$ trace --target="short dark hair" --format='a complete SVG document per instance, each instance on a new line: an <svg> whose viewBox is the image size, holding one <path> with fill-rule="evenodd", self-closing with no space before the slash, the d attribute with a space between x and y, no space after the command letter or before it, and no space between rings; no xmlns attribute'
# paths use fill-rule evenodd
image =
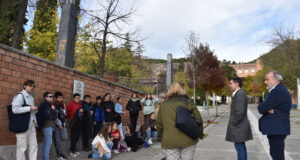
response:
<svg viewBox="0 0 300 160"><path fill-rule="evenodd" d="M97 96L96 99L97 100L101 100L103 98L101 96Z"/></svg>
<svg viewBox="0 0 300 160"><path fill-rule="evenodd" d="M91 97L90 95L84 95L84 99L88 98L92 98Z"/></svg>
<svg viewBox="0 0 300 160"><path fill-rule="evenodd" d="M78 93L74 93L76 94L73 94L73 98L77 97L78 95L79 97L82 96Z"/></svg>
<svg viewBox="0 0 300 160"><path fill-rule="evenodd" d="M63 96L62 92L58 91L56 91L55 94L55 98L58 98L59 96Z"/></svg>
<svg viewBox="0 0 300 160"><path fill-rule="evenodd" d="M235 77L231 80L235 83L238 83L239 87L242 88L242 82L241 78L237 77Z"/></svg>
<svg viewBox="0 0 300 160"><path fill-rule="evenodd" d="M26 86L30 86L35 87L34 83L35 84L36 83L32 80L26 80L23 85Z"/></svg>
<svg viewBox="0 0 300 160"><path fill-rule="evenodd" d="M123 97L118 96L120 97L117 97L117 101L118 101Z"/></svg>
<svg viewBox="0 0 300 160"><path fill-rule="evenodd" d="M50 93L51 95L51 92L45 92L43 95L43 99L46 100L46 96L47 98Z"/></svg>

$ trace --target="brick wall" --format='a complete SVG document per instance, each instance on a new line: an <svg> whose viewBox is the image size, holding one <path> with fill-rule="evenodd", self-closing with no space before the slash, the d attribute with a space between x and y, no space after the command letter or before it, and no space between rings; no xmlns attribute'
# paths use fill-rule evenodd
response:
<svg viewBox="0 0 300 160"><path fill-rule="evenodd" d="M4 45L0 44L0 146L7 145L15 145L15 134L8 131L8 117L6 107L12 100L16 93L20 92L23 88L23 84L26 79L33 79L36 83L36 87L34 93L35 105L39 105L43 101L42 96L44 92L49 91L53 93L56 91L61 91L64 95L65 103L69 103L72 99L73 85L74 80L83 81L85 85L84 94L90 94L94 100L97 95L103 96L107 92L111 93L114 100L119 96L124 98L123 110L126 112L123 117L124 124L129 122L128 112L124 108L130 97L130 95L134 90L102 79L96 78L90 75L71 69L71 68L59 66L51 62ZM142 114L140 114L139 123L141 123L143 119ZM39 133L38 139L41 140L41 133Z"/></svg>

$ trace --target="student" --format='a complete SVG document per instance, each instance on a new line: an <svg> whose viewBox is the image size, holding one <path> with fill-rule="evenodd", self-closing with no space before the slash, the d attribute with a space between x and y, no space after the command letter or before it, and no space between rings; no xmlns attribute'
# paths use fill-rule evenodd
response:
<svg viewBox="0 0 300 160"><path fill-rule="evenodd" d="M123 110L122 105L123 101L124 100L120 97L117 98L117 103L115 105L115 111L117 115L116 114L115 121L119 122L118 123L118 129L120 132L121 138L124 139L123 129L122 122L122 114L124 113Z"/></svg>
<svg viewBox="0 0 300 160"><path fill-rule="evenodd" d="M61 92L57 91L54 96L55 97L55 101L53 104L56 110L58 118L56 120L56 124L54 134L54 142L56 150L57 158L57 160L63 160L68 158L66 156L62 154L61 145L61 141L67 141L68 139L68 135L66 127L66 107L64 103L63 102L63 95Z"/></svg>
<svg viewBox="0 0 300 160"><path fill-rule="evenodd" d="M128 147L127 151L131 151L136 152L138 148L139 145L143 145L143 140L138 138L137 133L136 134L135 130L131 124L129 124L126 128L125 141Z"/></svg>
<svg viewBox="0 0 300 160"><path fill-rule="evenodd" d="M83 103L82 103L84 115L83 116L83 120L81 126L82 138L82 142L83 148L82 146L83 151L88 151L90 150L89 143L89 139L93 137L92 136L93 132L92 133L93 126L92 121L93 123L92 116L93 118L93 113L91 100L91 96L89 95L85 95L83 99Z"/></svg>
<svg viewBox="0 0 300 160"><path fill-rule="evenodd" d="M44 102L39 105L38 110L37 116L38 128L43 131L44 138L43 143L43 160L49 160L50 158L50 151L52 143L52 138L55 127L55 122L57 118L57 114L54 106L52 105L54 97L52 93L48 92L45 92L43 96Z"/></svg>
<svg viewBox="0 0 300 160"><path fill-rule="evenodd" d="M34 81L32 80L26 80L23 85L24 89L20 93L15 96L12 102L12 110L13 114L18 114L22 115L26 114L30 114L31 115L26 117L26 121L21 121L20 123L27 128L25 132L20 133L16 133L16 159L19 160L23 160L27 159L25 154L27 149L27 155L30 160L36 160L37 158L38 147L37 143L36 132L37 122L35 114L36 114L38 107L34 105L34 99L31 95L35 87Z"/></svg>
<svg viewBox="0 0 300 160"><path fill-rule="evenodd" d="M97 159L102 159L107 160L111 159L111 151L113 144L109 137L109 133L111 132L111 125L105 124L104 124L101 129L99 133L97 135L93 140L92 143L92 149L93 151L92 158Z"/></svg>
<svg viewBox="0 0 300 160"><path fill-rule="evenodd" d="M148 121L150 117L150 114L155 112L155 106L158 102L158 98L155 98L151 95L153 94L148 93L141 101L142 105L143 103L144 108L143 112L144 116L144 122L145 124L147 120Z"/></svg>
<svg viewBox="0 0 300 160"><path fill-rule="evenodd" d="M144 147L147 148L148 148L150 144L149 144L148 140L149 142L149 137L147 135L148 126L146 124L142 124L144 125L141 125L140 130L138 133L138 138L140 138L144 143Z"/></svg>
<svg viewBox="0 0 300 160"><path fill-rule="evenodd" d="M121 138L120 131L118 129L118 124L117 122L113 122L112 127L111 137L113 142L113 146L112 148L114 153L125 152L127 151L127 147L124 146L120 144Z"/></svg>
<svg viewBox="0 0 300 160"><path fill-rule="evenodd" d="M80 122L82 118L83 112L82 106L83 105L79 104L80 100L80 94L76 93L73 96L73 101L67 105L67 117L70 121L71 139L70 156L75 158L80 155L80 153L76 151L76 145L79 137L80 129Z"/></svg>
<svg viewBox="0 0 300 160"><path fill-rule="evenodd" d="M104 114L105 112L104 116L105 114L105 122L110 122L110 123L114 121L115 115L114 104L111 100L111 95L110 93L106 93L103 98L101 105L101 107L103 107L105 111Z"/></svg>
<svg viewBox="0 0 300 160"><path fill-rule="evenodd" d="M104 121L104 108L101 107L102 98L101 96L97 96L96 99L96 101L93 107L93 112L94 114L93 118L94 122L93 121L94 126L94 130L93 137L97 137L96 136L99 132L100 131Z"/></svg>
<svg viewBox="0 0 300 160"><path fill-rule="evenodd" d="M156 138L158 134L157 131L157 129L155 117L155 113L151 113L150 115L150 119L146 122L147 127L148 125L147 134L147 139L149 139L148 142L149 145L152 145L153 144L152 139L152 138Z"/></svg>
<svg viewBox="0 0 300 160"><path fill-rule="evenodd" d="M136 130L136 126L140 110L142 110L142 107L140 102L138 98L136 93L132 93L131 97L126 106L126 110L128 110L130 115L130 122L134 130Z"/></svg>

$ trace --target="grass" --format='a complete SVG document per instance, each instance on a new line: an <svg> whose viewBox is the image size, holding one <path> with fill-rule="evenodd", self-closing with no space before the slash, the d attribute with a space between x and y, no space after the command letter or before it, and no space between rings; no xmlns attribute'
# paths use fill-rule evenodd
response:
<svg viewBox="0 0 300 160"><path fill-rule="evenodd" d="M204 135L203 139L208 137L208 134L204 134Z"/></svg>
<svg viewBox="0 0 300 160"><path fill-rule="evenodd" d="M219 124L219 122L211 122L208 124ZM206 124L209 122L206 122L208 121L204 122Z"/></svg>

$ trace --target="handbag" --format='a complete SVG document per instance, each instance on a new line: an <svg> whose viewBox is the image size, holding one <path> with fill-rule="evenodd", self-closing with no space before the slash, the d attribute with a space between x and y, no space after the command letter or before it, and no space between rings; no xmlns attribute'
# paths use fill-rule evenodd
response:
<svg viewBox="0 0 300 160"><path fill-rule="evenodd" d="M176 116L176 120L175 127L177 128L191 138L194 139L200 138L201 134L201 128L200 130L201 123L195 119L193 115L187 108L182 106L178 106L177 109Z"/></svg>
<svg viewBox="0 0 300 160"><path fill-rule="evenodd" d="M28 129L31 113L32 112L28 112L20 114L14 114L12 111L12 105L8 105L7 107L7 111L9 120L9 131L16 133L22 133L27 131ZM23 102L22 107L27 106L25 98L23 94L22 93L18 93L21 94L23 97Z"/></svg>

